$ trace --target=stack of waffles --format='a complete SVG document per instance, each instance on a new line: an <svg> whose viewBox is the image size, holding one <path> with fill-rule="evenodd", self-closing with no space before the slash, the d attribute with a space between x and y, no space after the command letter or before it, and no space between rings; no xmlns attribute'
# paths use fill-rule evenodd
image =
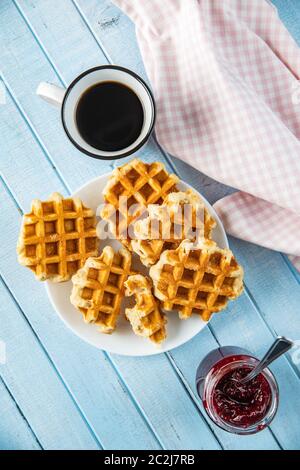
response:
<svg viewBox="0 0 300 470"><path fill-rule="evenodd" d="M191 190L180 191L178 177L168 173L163 164L156 162L148 164L135 159L114 170L103 192L104 202L101 212L102 221L108 225L112 236L121 242L119 252L107 245L99 252L99 242L96 232L96 219L93 211L85 206L79 198L63 198L58 192L51 195L47 201L33 200L30 213L24 215L17 248L19 262L32 270L37 279L58 282L72 280L71 302L82 314L85 322L95 324L102 333L110 334L116 329L118 320L123 310L134 334L150 339L156 346L166 339L166 312L178 312L180 319L187 319L194 315L198 315L207 322L212 314L225 308L228 301L237 298L243 290L243 271L229 249L221 249L211 238L216 223L200 196ZM134 258L139 259L148 269L148 276L133 272ZM130 307L125 308L123 302L126 296L134 304Z"/></svg>
<svg viewBox="0 0 300 470"><path fill-rule="evenodd" d="M202 200L190 189L185 192L176 192L168 194L162 205L148 205L148 217L136 222L134 226L135 239L131 241L131 245L134 252L138 254L143 264L150 266L154 264L159 260L162 253L169 249L177 249L181 241L185 239L195 240L203 237L210 238L212 231L216 224L206 208Z"/></svg>
<svg viewBox="0 0 300 470"><path fill-rule="evenodd" d="M168 194L176 191L176 185L179 179L173 174L169 174L162 163L156 162L147 164L137 159L135 159L130 162L114 170L103 192L105 203L104 207L101 213L101 217L109 222L112 234L122 242L127 248L131 249L131 235L134 230L134 225L136 221L144 216L147 212L147 207L151 204L162 204Z"/></svg>

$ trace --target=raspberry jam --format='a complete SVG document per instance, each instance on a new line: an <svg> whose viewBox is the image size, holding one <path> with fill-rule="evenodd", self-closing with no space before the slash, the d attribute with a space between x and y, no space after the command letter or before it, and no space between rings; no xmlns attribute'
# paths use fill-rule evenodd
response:
<svg viewBox="0 0 300 470"><path fill-rule="evenodd" d="M215 388L213 396L213 405L220 418L226 422L238 426L247 427L263 419L266 415L271 403L271 389L269 384L265 377L261 374L256 377L244 385L236 381L246 376L252 369L248 367L242 367L229 372L218 382Z"/></svg>
<svg viewBox="0 0 300 470"><path fill-rule="evenodd" d="M222 347L212 351L205 357L198 367L196 379L197 390L202 400L206 411L211 419L219 426L227 431L239 434L249 434L257 432L265 428L272 420L277 410L278 404L278 388L275 379L270 370L266 369L256 377L244 385L237 381L244 377L254 368L259 361L241 348L231 347Z"/></svg>

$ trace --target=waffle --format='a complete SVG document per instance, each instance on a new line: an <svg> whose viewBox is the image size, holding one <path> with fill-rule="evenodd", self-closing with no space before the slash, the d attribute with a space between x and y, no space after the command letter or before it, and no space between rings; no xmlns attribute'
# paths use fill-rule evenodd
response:
<svg viewBox="0 0 300 470"><path fill-rule="evenodd" d="M96 324L101 332L109 334L114 331L120 311L122 300L125 294L124 284L127 279L130 272L131 264L131 254L125 247L121 248L117 254L112 247L106 246L99 257L95 258L89 258L83 267L72 277L73 287L70 299L72 304L83 314L85 322Z"/></svg>
<svg viewBox="0 0 300 470"><path fill-rule="evenodd" d="M170 250L163 252L158 263L150 268L150 275L153 281L155 290L155 296L162 301L162 307L168 311L174 310L179 312L180 319L187 319L194 313L199 314L204 321L208 321L212 313L220 311L225 308L229 299L234 299L240 295L243 289L243 269L237 263L230 250L217 247L216 243L210 240L203 239L198 241L196 246L188 240L184 240L176 250Z"/></svg>
<svg viewBox="0 0 300 470"><path fill-rule="evenodd" d="M151 289L152 285L150 279L139 274L130 276L125 283L126 291L127 296L135 295L135 306L131 308L126 308L125 313L127 318L130 322L133 330L136 335L147 337L153 342L157 344L161 343L166 337L166 331L165 327L166 321L165 316L160 312L158 304L153 295Z"/></svg>
<svg viewBox="0 0 300 470"><path fill-rule="evenodd" d="M20 234L17 246L18 259L20 264L28 267L34 272L37 279L43 281L48 279L54 282L68 281L74 273L82 266L88 257L97 255L98 249L98 239L96 233L96 219L93 211L85 207L79 198L63 198L59 193L53 193L47 201L33 200L31 206L31 212L24 215Z"/></svg>
<svg viewBox="0 0 300 470"><path fill-rule="evenodd" d="M147 266L151 266L158 261L162 252L169 249L176 249L183 239L187 239L194 240L200 237L210 238L212 230L216 224L199 196L190 189L185 192L177 192L168 194L161 206L149 205L148 208L149 217L137 221L134 225L135 239L131 241L131 245L134 252L138 254L143 264Z"/></svg>
<svg viewBox="0 0 300 470"><path fill-rule="evenodd" d="M114 170L103 192L104 198L106 203L101 212L101 217L109 222L110 228L113 235L130 249L130 233L127 232L131 224L146 213L146 209L149 204L161 204L167 195L176 190L176 184L179 180L177 176L173 174L169 174L162 163L156 162L147 164L137 158Z"/></svg>

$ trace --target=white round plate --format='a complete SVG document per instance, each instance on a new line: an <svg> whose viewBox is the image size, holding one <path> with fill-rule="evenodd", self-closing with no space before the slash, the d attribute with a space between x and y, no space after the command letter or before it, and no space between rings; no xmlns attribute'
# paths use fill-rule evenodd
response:
<svg viewBox="0 0 300 470"><path fill-rule="evenodd" d="M86 324L83 320L82 316L70 302L70 297L72 285L72 281L61 283L56 283L46 282L46 288L50 301L61 318L72 331L85 341L93 345L106 351L122 355L137 356L141 356L152 355L173 349L183 344L192 338L207 325L198 315L193 316L187 320L180 320L177 313L171 311L167 315L168 320L167 327L167 339L158 347L146 338L140 337L133 333L129 322L125 319L124 315L120 315L117 328L112 335L108 335L100 333L95 325L91 324ZM96 212L97 207L104 202L102 192L106 184L110 174L105 174L91 181L76 191L73 195L80 198L86 206L91 208ZM215 219L217 223L216 227L213 232L213 238L221 248L228 248L228 241L223 226L218 216L212 207L201 194L200 194L207 208ZM100 249L106 245L110 245L114 248L118 248L122 246L118 241L108 239L101 242ZM188 184L180 182L179 187L182 191L191 187ZM141 265L138 260L136 260L141 270L146 270ZM127 303L124 302L123 311ZM192 189L197 192L193 187Z"/></svg>

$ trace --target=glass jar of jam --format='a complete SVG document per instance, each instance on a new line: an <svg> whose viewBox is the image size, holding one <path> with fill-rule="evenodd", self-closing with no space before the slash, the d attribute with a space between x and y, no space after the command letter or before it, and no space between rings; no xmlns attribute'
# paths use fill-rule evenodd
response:
<svg viewBox="0 0 300 470"><path fill-rule="evenodd" d="M259 361L247 351L238 347L226 346L213 350L203 359L198 368L196 378L196 385L198 393L203 402L204 407L208 415L218 426L227 431L238 434L252 434L260 431L270 424L276 413L278 406L278 385L270 370L266 369L255 378L243 385L238 381L247 375L256 365Z"/></svg>

